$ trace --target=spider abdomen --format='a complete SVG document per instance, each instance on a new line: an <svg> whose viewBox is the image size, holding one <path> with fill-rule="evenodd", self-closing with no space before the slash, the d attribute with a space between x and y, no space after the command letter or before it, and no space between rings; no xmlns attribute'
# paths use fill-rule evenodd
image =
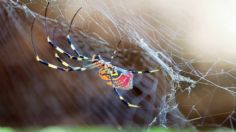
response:
<svg viewBox="0 0 236 132"><path fill-rule="evenodd" d="M115 88L121 89L124 90L129 90L133 88L133 73L129 71L116 67L114 67L113 70L112 70L108 68L101 68L99 71L99 77L103 80L107 81L107 85L112 86Z"/></svg>

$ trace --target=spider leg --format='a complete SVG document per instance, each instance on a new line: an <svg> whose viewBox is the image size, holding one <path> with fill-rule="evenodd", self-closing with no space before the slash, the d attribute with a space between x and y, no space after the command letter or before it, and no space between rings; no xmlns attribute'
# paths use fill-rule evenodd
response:
<svg viewBox="0 0 236 132"><path fill-rule="evenodd" d="M73 69L69 67L67 68L61 67L53 64L41 59L36 53L36 60L40 63L44 65L45 65L50 68L59 70L67 72L69 71L73 71Z"/></svg>
<svg viewBox="0 0 236 132"><path fill-rule="evenodd" d="M58 66L48 62L40 58L37 52L33 37L33 30L36 18L34 17L31 27L31 42L33 49L33 51L37 61L42 64L47 66L53 69L55 69L59 70L64 71L66 72L76 70L69 67L66 68ZM84 60L81 58L79 58L71 56L70 54L66 52L62 49L54 44L53 43L48 35L47 39L49 44L54 47L57 51L66 55L69 57L71 57L73 59L80 60ZM46 18L47 10L49 5L49 1L46 7L45 16ZM45 19L46 32L48 33L47 28L46 20L48 19ZM81 71L85 69L85 70L88 68L82 68L80 69Z"/></svg>
<svg viewBox="0 0 236 132"><path fill-rule="evenodd" d="M85 66L86 67L76 67L72 66L60 58L60 56L56 53L55 52L55 56L58 61L63 65L68 68L73 69L75 71L83 71L95 68L97 67L97 64L93 63L90 64Z"/></svg>
<svg viewBox="0 0 236 132"><path fill-rule="evenodd" d="M70 36L71 28L74 20L76 16L82 8L82 7L78 9L72 18L70 23L68 32L67 37L67 42L70 46L71 48L75 53L78 57L84 60L88 60L89 58L85 56L80 54L78 50L76 48L72 41L71 37Z"/></svg>
<svg viewBox="0 0 236 132"><path fill-rule="evenodd" d="M112 61L117 53L116 49L115 51L114 49L112 56L110 57L111 61Z"/></svg>
<svg viewBox="0 0 236 132"><path fill-rule="evenodd" d="M120 94L116 88L114 88L115 93L123 103L127 105L129 107L136 108L140 108L140 106L132 104L125 100L123 96Z"/></svg>
<svg viewBox="0 0 236 132"><path fill-rule="evenodd" d="M67 56L68 58L80 61L89 60L91 59L85 56L79 55L81 56L74 56L69 53L65 51L61 48L55 44L53 42L48 35L47 39L48 43L57 51L60 53L61 53Z"/></svg>
<svg viewBox="0 0 236 132"><path fill-rule="evenodd" d="M70 46L73 51L74 51L77 56L83 57L85 56L82 56L79 52L75 47L75 45L74 45L70 36L70 34L68 34L67 37L67 42Z"/></svg>
<svg viewBox="0 0 236 132"><path fill-rule="evenodd" d="M44 17L45 15L45 28L47 36L47 40L49 44L59 52L66 55L68 57L75 60L81 61L85 60L89 60L89 58L84 56L77 56L79 57L74 56L69 53L65 51L61 48L55 44L53 42L50 38L49 36L47 24L47 15L48 7L50 3L51 2L48 2L46 7ZM31 31L32 33L33 26L35 21L35 17L34 20L32 24ZM73 20L75 16L79 11L81 8L76 12L76 13L73 18L72 20ZM71 22L70 27L71 29L71 26L72 22ZM69 31L70 33L70 30Z"/></svg>
<svg viewBox="0 0 236 132"><path fill-rule="evenodd" d="M74 20L76 16L82 8L83 7L79 8L73 16L70 22L69 28L67 36L67 41L71 48L77 55L77 56L81 56L77 49L75 47L71 40L72 40L70 36L71 28Z"/></svg>
<svg viewBox="0 0 236 132"><path fill-rule="evenodd" d="M150 70L141 71L133 70L127 70L130 71L134 74L139 74L152 73L157 72L161 70L159 67L158 69Z"/></svg>
<svg viewBox="0 0 236 132"><path fill-rule="evenodd" d="M33 33L32 33L34 25L36 19L34 17L33 22L31 26L31 42L33 49L33 51L37 61L42 64L47 66L53 69L55 69L68 72L68 71L72 71L72 69L70 68L66 68L58 66L57 66L46 61L40 58L37 52L35 44L34 45ZM48 3L47 7L49 5Z"/></svg>
<svg viewBox="0 0 236 132"><path fill-rule="evenodd" d="M112 63L112 61L116 55L117 54L117 50L118 49L114 50L112 56L110 57L111 61ZM120 40L117 44L117 48L121 43L122 41Z"/></svg>
<svg viewBox="0 0 236 132"><path fill-rule="evenodd" d="M67 41L71 48L76 54L77 56L81 56L77 49L76 49L74 44L73 44L69 33L67 36Z"/></svg>
<svg viewBox="0 0 236 132"><path fill-rule="evenodd" d="M134 108L140 108L140 106L136 105L130 103L126 100L124 98L114 86L114 82L112 78L111 74L109 74L111 82L112 82L112 86L114 90L115 93L123 103L129 107Z"/></svg>

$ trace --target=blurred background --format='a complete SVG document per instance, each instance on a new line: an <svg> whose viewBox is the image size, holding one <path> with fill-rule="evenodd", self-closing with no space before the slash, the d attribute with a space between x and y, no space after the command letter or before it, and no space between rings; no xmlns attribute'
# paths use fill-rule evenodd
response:
<svg viewBox="0 0 236 132"><path fill-rule="evenodd" d="M235 96L236 76L235 69L236 63L234 31L236 33L235 18L235 1L211 0L190 1L182 0L150 0L146 1L142 0L129 1L95 0L80 1L72 0L57 0L49 1L48 14L45 19L44 14L48 0L24 0L20 1L4 0L0 2L1 22L0 47L0 85L1 89L0 104L0 120L1 126L20 127L29 127L59 125L88 126L99 125L112 126L118 129L129 126L147 129L155 126L180 128L184 127L193 128L211 128L228 127L234 130L235 124ZM143 105L141 109L129 108L122 103L114 93L111 87L107 86L98 76L98 70L94 70L82 72L63 72L51 69L36 62L31 43L31 34L41 57L55 64L59 64L54 57L55 50L48 45L46 40L45 23L46 18L48 31L54 42L69 52L72 52L66 41L66 37L70 22L74 14L82 6L81 12L76 16L72 29L72 36L77 48L85 55L90 56L96 53L101 55L108 61L113 51L117 49L118 53L113 62L117 66L127 69L153 69L157 67L161 67L162 71L154 74L139 75L134 77L134 89L127 91L119 90L125 98L134 104ZM86 62L76 62L68 60L72 65L86 65ZM31 33L32 18L36 18L34 28ZM117 47L117 43L122 40L121 46Z"/></svg>

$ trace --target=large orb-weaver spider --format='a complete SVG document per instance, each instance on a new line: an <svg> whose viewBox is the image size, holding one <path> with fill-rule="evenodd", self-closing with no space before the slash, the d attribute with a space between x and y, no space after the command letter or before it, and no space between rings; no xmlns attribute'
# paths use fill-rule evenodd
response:
<svg viewBox="0 0 236 132"><path fill-rule="evenodd" d="M72 55L68 52L67 52L55 44L51 39L48 33L47 28L47 10L50 3L48 1L45 11L45 24L47 36L47 40L50 45L56 50L55 54L55 58L63 65L63 67L55 65L46 61L46 60L41 59L38 54L34 43L33 37L33 33L32 33L34 25L36 18L34 18L31 28L31 39L34 52L36 59L38 62L47 66L50 68L59 70L67 72L72 71L85 71L91 69L98 68L99 70L99 77L103 80L107 81L107 85L112 86L115 92L115 93L123 103L127 105L128 107L139 108L140 106L132 104L125 100L123 96L121 95L117 89L127 90L131 90L133 87L133 80L134 74L154 73L155 72L160 71L160 69L151 70L151 71L145 70L147 71L128 70L112 65L111 62L105 61L100 55L96 54L92 56L92 58L87 57L83 55L81 55L75 47L70 36L70 32L73 21L75 17L81 9L81 8L78 9L71 20L68 33L67 36L67 41L73 51L74 53L75 51L76 56ZM78 61L86 61L91 63L83 67L76 67L72 66L60 58L59 54L58 53L62 54L66 56L70 59ZM112 56L111 55L111 60L113 59L116 52L115 50Z"/></svg>

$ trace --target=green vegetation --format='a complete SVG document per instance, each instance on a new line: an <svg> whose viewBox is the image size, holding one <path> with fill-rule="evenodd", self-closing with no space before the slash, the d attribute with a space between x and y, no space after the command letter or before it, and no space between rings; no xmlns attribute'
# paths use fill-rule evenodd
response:
<svg viewBox="0 0 236 132"><path fill-rule="evenodd" d="M51 126L53 127L39 128L24 128L18 129L20 128L16 128L2 127L0 128L0 132L121 132L118 129L110 127L63 127ZM127 128L120 130L123 132L139 132L144 131L144 129L138 128ZM172 130L163 128L154 128L149 131L151 132L172 132Z"/></svg>

